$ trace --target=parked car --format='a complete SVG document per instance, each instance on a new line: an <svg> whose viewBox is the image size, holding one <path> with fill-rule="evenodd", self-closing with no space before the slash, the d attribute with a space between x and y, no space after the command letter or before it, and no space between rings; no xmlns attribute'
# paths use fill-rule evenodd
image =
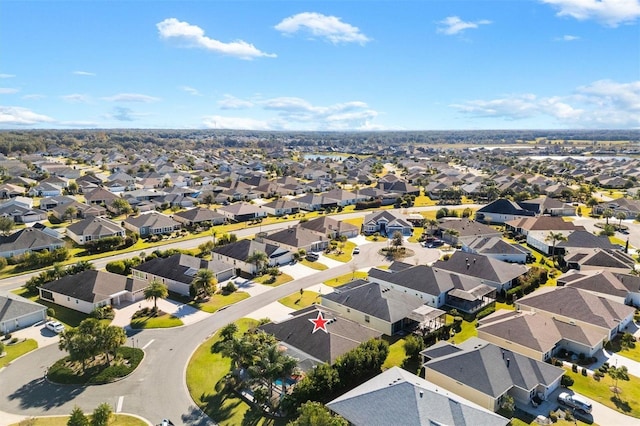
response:
<svg viewBox="0 0 640 426"><path fill-rule="evenodd" d="M64 331L64 325L61 323L57 321L47 321L45 325L46 328L58 334Z"/></svg>
<svg viewBox="0 0 640 426"><path fill-rule="evenodd" d="M355 247L353 250L353 254L359 254L360 252L360 251L359 247Z"/></svg>
<svg viewBox="0 0 640 426"><path fill-rule="evenodd" d="M174 426L174 424L168 419L163 419L159 426Z"/></svg>
<svg viewBox="0 0 640 426"><path fill-rule="evenodd" d="M570 407L581 411L585 413L590 413L592 410L592 404L580 395L574 394L572 395L567 392L561 392L558 396L558 401Z"/></svg>
<svg viewBox="0 0 640 426"><path fill-rule="evenodd" d="M305 257L307 261L313 262L317 261L319 258L319 254L317 253L309 252L311 253L307 253Z"/></svg>

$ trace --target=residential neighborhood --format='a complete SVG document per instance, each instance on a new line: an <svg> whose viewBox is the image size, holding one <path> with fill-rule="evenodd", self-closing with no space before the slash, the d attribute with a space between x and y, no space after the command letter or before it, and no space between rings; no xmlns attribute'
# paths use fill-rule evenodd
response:
<svg viewBox="0 0 640 426"><path fill-rule="evenodd" d="M16 393L24 383L17 366L28 372L33 353L40 353L47 364L42 392L53 392L63 380L87 387L86 393L61 401L55 415L96 395L93 383L102 383L104 395L122 399L127 410L157 424L146 408L137 405L138 397L122 390L141 370L140 392L155 392L160 385L158 360L174 385L167 391L174 399L186 398L204 413L201 424L232 424L242 415L231 409L225 418L208 398L228 397L235 405L263 417L291 422L308 404L318 403L327 414L355 425L390 424L551 424L555 420L603 424L640 422L640 409L630 389L640 381L639 331L640 283L638 261L640 234L636 185L640 170L625 151L602 159L578 150L562 160L553 160L557 145L510 148L363 145L350 151L297 145L292 139L280 152L266 144L264 149L203 148L177 151L161 146L154 150L66 149L63 145L27 154L1 154L0 249L0 344L0 381L0 416L41 416L40 406L18 407L29 399ZM140 353L145 362L125 361L133 370L102 382L86 377L85 363L108 370L119 356L81 354L79 333L98 333L99 324L118 329L112 353ZM562 392L586 398L596 407L590 412L571 410L557 396ZM197 424L175 416L183 406L164 407L175 424ZM13 356L15 348L34 345L24 356ZM196 369L212 368L211 376L197 378ZM59 321L56 333L45 323Z"/></svg>

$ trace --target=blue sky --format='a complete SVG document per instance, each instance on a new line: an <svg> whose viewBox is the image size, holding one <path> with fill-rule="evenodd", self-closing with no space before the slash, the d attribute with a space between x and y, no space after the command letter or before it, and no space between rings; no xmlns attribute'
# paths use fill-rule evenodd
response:
<svg viewBox="0 0 640 426"><path fill-rule="evenodd" d="M110 1L3 1L0 5L0 128L220 128L270 130L441 130L476 129L640 128L640 0L506 0L322 1Z"/></svg>

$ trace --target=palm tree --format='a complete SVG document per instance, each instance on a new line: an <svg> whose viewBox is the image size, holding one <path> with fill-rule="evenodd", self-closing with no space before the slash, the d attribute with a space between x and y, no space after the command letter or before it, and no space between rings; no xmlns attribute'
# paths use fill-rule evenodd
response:
<svg viewBox="0 0 640 426"><path fill-rule="evenodd" d="M116 326L106 326L102 331L100 335L100 345L106 356L107 363L110 363L109 356L110 352L115 354L116 349L125 344L127 338L124 329L120 327Z"/></svg>
<svg viewBox="0 0 640 426"><path fill-rule="evenodd" d="M154 300L154 311L157 311L157 298L166 298L168 295L168 290L167 286L157 279L153 279L150 283L149 286L144 289L144 294L145 300Z"/></svg>
<svg viewBox="0 0 640 426"><path fill-rule="evenodd" d="M273 393L273 385L275 380L282 379L283 393L286 389L286 380L293 372L297 365L297 361L293 358L283 353L280 349L278 344L273 344L268 347L262 352L260 357L255 364L249 367L250 375L256 380L267 380L269 398Z"/></svg>
<svg viewBox="0 0 640 426"><path fill-rule="evenodd" d="M392 238L391 243L394 248L394 251L397 251L399 247L403 246L403 236L401 232L396 230L393 234Z"/></svg>
<svg viewBox="0 0 640 426"><path fill-rule="evenodd" d="M430 234L432 235L433 233L433 228L438 226L439 224L439 222L435 219L430 219L426 221L429 227Z"/></svg>
<svg viewBox="0 0 640 426"><path fill-rule="evenodd" d="M623 212L618 212L616 215L616 219L620 220L619 221L618 231L622 230L621 225L622 220L626 219L626 214Z"/></svg>
<svg viewBox="0 0 640 426"><path fill-rule="evenodd" d="M216 290L217 281L212 270L207 269L203 268L198 270L191 284L194 286L196 296L210 296L214 294Z"/></svg>
<svg viewBox="0 0 640 426"><path fill-rule="evenodd" d="M606 220L606 225L608 225L608 222L609 218L613 217L614 213L611 209L608 208L603 211L602 215Z"/></svg>
<svg viewBox="0 0 640 426"><path fill-rule="evenodd" d="M70 222L71 223L73 223L73 220L75 216L77 213L77 208L73 206L70 206L66 208L64 215Z"/></svg>
<svg viewBox="0 0 640 426"><path fill-rule="evenodd" d="M545 241L546 242L552 241L552 248L551 255L552 253L552 258L555 263L556 251L556 246L557 242L566 241L567 241L567 237L563 234L559 232L557 233L552 232L554 231L550 231L548 235L546 236Z"/></svg>
<svg viewBox="0 0 640 426"><path fill-rule="evenodd" d="M268 258L267 254L261 251L255 250L246 260L246 262L254 264L256 267L256 276L261 270L263 265L267 262Z"/></svg>

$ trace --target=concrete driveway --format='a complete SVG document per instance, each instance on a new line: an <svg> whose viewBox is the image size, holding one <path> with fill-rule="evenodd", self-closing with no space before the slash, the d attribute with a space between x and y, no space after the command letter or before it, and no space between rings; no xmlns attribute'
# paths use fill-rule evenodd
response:
<svg viewBox="0 0 640 426"><path fill-rule="evenodd" d="M44 327L45 322L43 321L29 327L12 332L12 336L21 339L34 339L37 343L39 348L55 344L56 346L59 341L59 335Z"/></svg>
<svg viewBox="0 0 640 426"><path fill-rule="evenodd" d="M157 299L157 305L159 310L170 314L180 319L184 325L193 324L205 319L210 316L207 312L201 311L183 303L168 299ZM139 302L134 303L114 309L115 315L114 319L111 323L111 325L119 326L125 328L129 326L132 317L135 312L145 307L150 308L154 307L153 301L144 300Z"/></svg>

